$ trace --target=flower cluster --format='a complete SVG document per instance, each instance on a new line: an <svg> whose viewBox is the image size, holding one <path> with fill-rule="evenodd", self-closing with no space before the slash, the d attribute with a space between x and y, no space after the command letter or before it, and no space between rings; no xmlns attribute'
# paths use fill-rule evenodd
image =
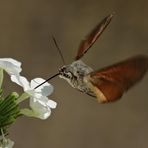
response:
<svg viewBox="0 0 148 148"><path fill-rule="evenodd" d="M3 80L3 71L7 72L9 74L11 81L17 84L22 87L24 92L19 96L17 93L11 93L8 97L4 98L5 97L0 97L0 127L1 131L0 134L2 135L2 139L0 142L0 147L4 148L6 147L11 148L14 144L10 139L6 139L4 135L5 127L6 127L12 123L13 123L16 118L21 115L25 115L31 117L35 117L41 119L46 119L50 116L51 112L51 108L52 109L56 108L57 104L55 101L48 99L48 97L53 91L53 86L47 82L42 85L38 87L37 86L46 80L39 78L32 79L30 83L25 77L20 75L21 70L22 72L21 64L20 62L10 58L1 58L0 61L0 89L2 90L1 88ZM30 107L21 109L20 110L19 105L20 103L29 98L29 103ZM3 120L3 127L1 124Z"/></svg>

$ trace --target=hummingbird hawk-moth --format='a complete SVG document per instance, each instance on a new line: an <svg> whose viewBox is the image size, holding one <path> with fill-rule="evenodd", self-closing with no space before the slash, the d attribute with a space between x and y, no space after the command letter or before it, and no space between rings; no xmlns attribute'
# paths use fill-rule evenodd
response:
<svg viewBox="0 0 148 148"><path fill-rule="evenodd" d="M102 103L115 101L119 99L122 95L139 81L141 80L148 69L148 56L142 55L138 55L134 56L115 64L95 71L90 67L80 60L84 55L91 47L100 36L112 20L113 16L114 15L110 14L101 21L90 33L86 38L85 40L81 41L77 54L73 63L69 65L65 65L61 68L60 68L58 73L44 82L44 83L54 77L58 75L59 75L59 77L64 79L74 88L93 97L96 97L98 101ZM40 84L38 87L43 84Z"/></svg>

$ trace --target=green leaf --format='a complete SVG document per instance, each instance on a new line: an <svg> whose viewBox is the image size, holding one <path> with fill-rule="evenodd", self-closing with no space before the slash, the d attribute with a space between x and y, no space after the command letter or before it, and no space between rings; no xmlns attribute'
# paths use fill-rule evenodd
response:
<svg viewBox="0 0 148 148"><path fill-rule="evenodd" d="M17 100L19 96L16 92L13 92L11 93L6 97L3 99L0 99L0 128L6 128L7 130L8 126L9 125L15 122L17 117L20 115L20 111L19 104L17 104ZM2 98L2 96L0 97L1 98Z"/></svg>

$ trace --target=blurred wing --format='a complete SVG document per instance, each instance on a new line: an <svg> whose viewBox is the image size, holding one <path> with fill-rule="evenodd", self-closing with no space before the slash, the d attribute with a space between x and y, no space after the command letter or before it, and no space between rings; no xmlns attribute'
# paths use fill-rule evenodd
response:
<svg viewBox="0 0 148 148"><path fill-rule="evenodd" d="M91 72L89 75L85 76L85 80L90 88L96 95L96 98L97 96L99 102L108 102L115 101L120 98L123 94L125 92L135 84L142 79L142 78L148 69L148 57L143 55L137 55L139 56L132 57L126 60L108 67L102 69L94 72Z"/></svg>
<svg viewBox="0 0 148 148"><path fill-rule="evenodd" d="M77 57L76 55L75 60L79 60L88 50L94 43L102 33L108 25L110 22L113 16L113 14L110 14L110 15L104 18L92 31L86 38L86 39L81 41L77 54Z"/></svg>

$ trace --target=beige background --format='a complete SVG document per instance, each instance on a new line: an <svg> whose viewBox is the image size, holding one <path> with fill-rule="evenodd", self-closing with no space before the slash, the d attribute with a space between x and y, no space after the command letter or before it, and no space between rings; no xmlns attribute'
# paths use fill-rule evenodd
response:
<svg viewBox="0 0 148 148"><path fill-rule="evenodd" d="M137 1L133 0L126 1L122 0L61 0L30 0L26 1L14 0L0 0L0 57L13 57L23 62L23 70L22 75L24 75L29 79L37 77L47 78L56 72L62 63L58 53L51 39L51 34L54 34L67 63L72 62L77 50L80 40L105 16L114 11L117 13L110 26L83 59L84 62L96 69L111 64L120 60L139 53L148 54L148 4L146 0ZM53 110L51 117L45 121L23 117L18 119L16 123L11 127L10 136L15 142L15 148L61 148L148 148L148 84L148 75L139 84L122 97L120 101L110 104L98 104L96 100L70 87L64 80L57 78L51 81L55 88L55 90L51 98L56 100L58 103L57 109ZM15 90L22 91L10 82L8 75L3 87L7 92Z"/></svg>

